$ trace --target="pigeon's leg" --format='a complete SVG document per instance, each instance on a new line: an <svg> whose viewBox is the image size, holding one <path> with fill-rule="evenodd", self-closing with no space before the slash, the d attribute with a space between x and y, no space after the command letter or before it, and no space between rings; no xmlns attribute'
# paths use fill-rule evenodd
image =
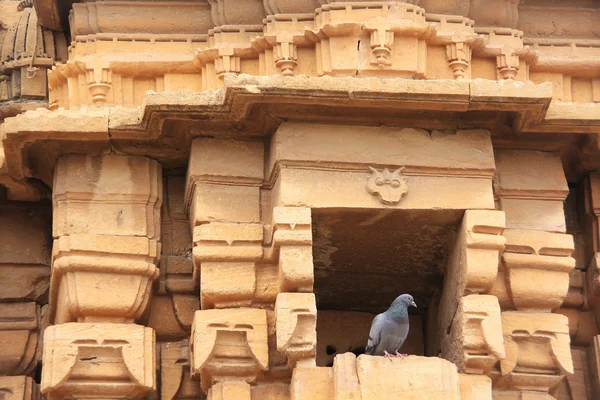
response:
<svg viewBox="0 0 600 400"><path fill-rule="evenodd" d="M397 357L404 358L408 356L407 354L402 354L397 351L395 353L396 358Z"/></svg>
<svg viewBox="0 0 600 400"><path fill-rule="evenodd" d="M384 357L385 357L391 360L393 356L391 354L384 350Z"/></svg>

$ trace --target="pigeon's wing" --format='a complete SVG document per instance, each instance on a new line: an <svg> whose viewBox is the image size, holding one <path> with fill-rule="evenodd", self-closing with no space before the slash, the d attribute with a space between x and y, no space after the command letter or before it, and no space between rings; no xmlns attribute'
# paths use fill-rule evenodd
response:
<svg viewBox="0 0 600 400"><path fill-rule="evenodd" d="M373 321L371 327L369 334L368 342L365 350L365 354L374 355L375 350L381 340L382 326L386 316L382 313L376 316Z"/></svg>
<svg viewBox="0 0 600 400"><path fill-rule="evenodd" d="M409 328L409 322L408 320L400 322L395 321L390 318L386 318L382 324L382 328L380 348L380 352L386 351L389 353L393 354L399 350L408 336Z"/></svg>

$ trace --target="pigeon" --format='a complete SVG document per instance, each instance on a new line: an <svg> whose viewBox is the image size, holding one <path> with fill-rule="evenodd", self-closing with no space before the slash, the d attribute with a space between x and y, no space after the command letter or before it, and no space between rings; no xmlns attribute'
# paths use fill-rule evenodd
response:
<svg viewBox="0 0 600 400"><path fill-rule="evenodd" d="M409 332L409 326L408 307L417 307L411 294L402 294L395 299L386 311L377 315L372 322L367 345L365 349L365 354L383 356L390 358L393 354L397 357L403 357L407 355L398 353L398 351L403 344Z"/></svg>

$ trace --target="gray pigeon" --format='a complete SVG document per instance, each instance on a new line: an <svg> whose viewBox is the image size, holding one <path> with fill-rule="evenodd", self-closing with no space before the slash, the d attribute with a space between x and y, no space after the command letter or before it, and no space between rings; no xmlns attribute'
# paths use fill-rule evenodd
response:
<svg viewBox="0 0 600 400"><path fill-rule="evenodd" d="M374 318L370 331L367 345L365 349L365 354L391 357L393 353L398 357L403 357L405 356L397 352L403 344L409 332L409 326L408 307L412 306L416 308L417 306L413 298L410 294L402 294L395 299L387 310Z"/></svg>

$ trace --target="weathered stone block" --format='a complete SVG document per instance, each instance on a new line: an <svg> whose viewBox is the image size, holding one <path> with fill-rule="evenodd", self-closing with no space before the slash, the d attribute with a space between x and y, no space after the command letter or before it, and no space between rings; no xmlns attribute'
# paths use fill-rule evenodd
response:
<svg viewBox="0 0 600 400"><path fill-rule="evenodd" d="M492 400L492 383L489 377L481 375L459 374L460 400Z"/></svg>
<svg viewBox="0 0 600 400"><path fill-rule="evenodd" d="M334 398L334 393L332 369L324 367L317 367L313 368L298 368L294 369L290 386L290 392L291 396L290 400L329 400Z"/></svg>
<svg viewBox="0 0 600 400"><path fill-rule="evenodd" d="M162 185L162 170L158 162L145 157L120 156L114 155L96 156L68 155L61 158L56 167L53 195L54 212L53 225L53 234L55 238L65 235L84 234L123 236L137 236L160 239L160 213L163 192Z"/></svg>
<svg viewBox="0 0 600 400"><path fill-rule="evenodd" d="M402 359L395 359L389 360L383 357L360 355L357 360L357 368L362 400L373 400L385 398L400 398L408 400L414 400L426 398L434 400L460 400L459 378L455 365L446 360L438 358L429 358L412 356ZM399 375L403 379L398 379Z"/></svg>

